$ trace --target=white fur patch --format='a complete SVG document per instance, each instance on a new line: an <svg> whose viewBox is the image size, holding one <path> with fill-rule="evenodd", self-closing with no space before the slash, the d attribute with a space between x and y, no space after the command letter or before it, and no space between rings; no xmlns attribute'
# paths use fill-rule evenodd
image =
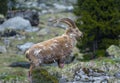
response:
<svg viewBox="0 0 120 83"><path fill-rule="evenodd" d="M66 47L68 47L68 44L65 44Z"/></svg>
<svg viewBox="0 0 120 83"><path fill-rule="evenodd" d="M54 42L58 42L58 40L54 40Z"/></svg>
<svg viewBox="0 0 120 83"><path fill-rule="evenodd" d="M53 48L51 47L48 48L51 50L53 50Z"/></svg>
<svg viewBox="0 0 120 83"><path fill-rule="evenodd" d="M28 51L27 49L26 54L29 54L29 50Z"/></svg>
<svg viewBox="0 0 120 83"><path fill-rule="evenodd" d="M46 48L47 47L43 46L43 49L46 50Z"/></svg>
<svg viewBox="0 0 120 83"><path fill-rule="evenodd" d="M38 46L43 47L43 45L41 44Z"/></svg>
<svg viewBox="0 0 120 83"><path fill-rule="evenodd" d="M53 43L51 46L55 48L58 44L57 43Z"/></svg>
<svg viewBox="0 0 120 83"><path fill-rule="evenodd" d="M42 50L43 49L38 49L34 51L34 55L36 56L40 55L39 54Z"/></svg>

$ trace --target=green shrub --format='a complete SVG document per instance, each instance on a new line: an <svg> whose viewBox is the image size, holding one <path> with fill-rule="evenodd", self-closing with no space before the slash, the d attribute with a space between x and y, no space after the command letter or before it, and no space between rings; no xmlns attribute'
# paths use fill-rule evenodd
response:
<svg viewBox="0 0 120 83"><path fill-rule="evenodd" d="M56 77L53 76L48 73L47 70L43 69L38 67L39 68L34 69L32 73L32 79L33 83L59 83Z"/></svg>
<svg viewBox="0 0 120 83"><path fill-rule="evenodd" d="M95 55L95 57L105 57L106 55L105 54L105 50L96 50Z"/></svg>

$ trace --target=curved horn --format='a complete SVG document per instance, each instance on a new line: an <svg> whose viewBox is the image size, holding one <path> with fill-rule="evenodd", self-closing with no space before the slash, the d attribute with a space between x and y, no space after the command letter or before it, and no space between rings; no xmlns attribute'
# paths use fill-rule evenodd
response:
<svg viewBox="0 0 120 83"><path fill-rule="evenodd" d="M63 18L58 20L59 22L63 22L69 25L70 27L75 28L76 28L76 26L74 22L70 19L68 18Z"/></svg>

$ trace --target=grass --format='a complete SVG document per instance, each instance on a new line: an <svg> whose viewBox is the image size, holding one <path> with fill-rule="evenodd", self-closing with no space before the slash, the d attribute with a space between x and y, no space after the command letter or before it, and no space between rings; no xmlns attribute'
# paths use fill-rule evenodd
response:
<svg viewBox="0 0 120 83"><path fill-rule="evenodd" d="M0 81L5 81L5 83L7 82L12 83L11 81L21 81L21 83L23 82L24 83L28 83L27 79L26 76L27 78L27 73L28 69L17 67L18 68L9 67L9 66L12 62L16 62L17 60L17 62L22 61L26 61L25 56L22 55L22 56L14 54L0 54Z"/></svg>

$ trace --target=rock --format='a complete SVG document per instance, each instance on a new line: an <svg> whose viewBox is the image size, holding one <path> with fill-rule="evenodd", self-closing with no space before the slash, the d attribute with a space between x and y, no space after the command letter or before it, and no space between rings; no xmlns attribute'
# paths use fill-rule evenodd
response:
<svg viewBox="0 0 120 83"><path fill-rule="evenodd" d="M21 52L22 50L22 54L23 53L35 43L29 42L26 43L22 45L17 45L17 47Z"/></svg>
<svg viewBox="0 0 120 83"><path fill-rule="evenodd" d="M15 5L16 9L27 9L38 10L36 11L41 12L42 11L42 13L46 13L44 14L51 12L61 12L68 11L66 12L70 11L73 11L74 7L72 5L76 3L76 0L73 1L69 0L65 1L67 0L59 0L61 1L55 0L50 0L52 1L47 0L47 1L36 0L30 1L32 0L27 0L19 1L21 0L16 0L16 4ZM52 9L54 11L48 11ZM41 10L45 10L43 11Z"/></svg>
<svg viewBox="0 0 120 83"><path fill-rule="evenodd" d="M8 29L6 29L0 33L1 38L2 37L7 37L14 36L19 33L16 32L16 30Z"/></svg>
<svg viewBox="0 0 120 83"><path fill-rule="evenodd" d="M27 11L23 14L25 15L24 18L30 21L31 25L34 26L38 26L39 22L39 16L38 12L34 11Z"/></svg>
<svg viewBox="0 0 120 83"><path fill-rule="evenodd" d="M6 47L4 46L0 46L0 53L6 53L7 51Z"/></svg>
<svg viewBox="0 0 120 83"><path fill-rule="evenodd" d="M24 19L21 17L13 17L15 18L11 18L4 22L1 26L2 29L0 29L1 30L9 29L18 30L27 30L31 29L31 25L29 21Z"/></svg>
<svg viewBox="0 0 120 83"><path fill-rule="evenodd" d="M120 72L118 72L114 74L115 77L120 79Z"/></svg>
<svg viewBox="0 0 120 83"><path fill-rule="evenodd" d="M67 11L72 11L74 9L72 5L70 6L63 5L56 3L53 4L55 8L60 10Z"/></svg>
<svg viewBox="0 0 120 83"><path fill-rule="evenodd" d="M35 32L39 31L40 28L36 27L32 27L32 29L29 29L25 31L27 32Z"/></svg>
<svg viewBox="0 0 120 83"><path fill-rule="evenodd" d="M108 80L109 76L104 72L97 69L86 68L82 68L78 70L77 70L75 74L74 81L86 83L86 82L95 83L102 83L103 82L107 83L109 82L105 82Z"/></svg>
<svg viewBox="0 0 120 83"><path fill-rule="evenodd" d="M26 62L14 62L12 63L8 66L13 67L18 67L29 68L30 67L30 63Z"/></svg>
<svg viewBox="0 0 120 83"><path fill-rule="evenodd" d="M113 45L111 45L106 51L107 55L108 55L114 58L120 58L120 47Z"/></svg>
<svg viewBox="0 0 120 83"><path fill-rule="evenodd" d="M42 10L41 13L43 14L47 14L48 12L48 10Z"/></svg>
<svg viewBox="0 0 120 83"><path fill-rule="evenodd" d="M18 10L16 11L8 11L7 16L7 18L12 18L18 16L19 16L23 18L29 20L32 26L38 26L39 22L39 15L37 11L25 10Z"/></svg>
<svg viewBox="0 0 120 83"><path fill-rule="evenodd" d="M47 5L44 3L42 3L38 5L43 9L46 9Z"/></svg>

